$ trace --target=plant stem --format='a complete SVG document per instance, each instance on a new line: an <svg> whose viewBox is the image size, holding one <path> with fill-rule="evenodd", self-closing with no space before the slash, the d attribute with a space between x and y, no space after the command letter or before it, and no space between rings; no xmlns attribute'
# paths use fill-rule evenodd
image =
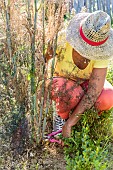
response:
<svg viewBox="0 0 113 170"><path fill-rule="evenodd" d="M6 35L7 41L8 51L10 66L11 64L12 50L12 44L11 39L11 35L10 22L10 0L8 0L7 5L5 0L4 0L4 4L6 13Z"/></svg>
<svg viewBox="0 0 113 170"><path fill-rule="evenodd" d="M36 99L36 96L35 91L36 93L36 88L35 73L35 36L36 32L37 18L37 0L34 0L35 9L34 22L33 33L31 37L31 114L32 130L32 140L34 137L35 130L34 121L34 117L36 110L36 101L35 103ZM28 17L30 17L29 20L30 18L29 22L30 26L31 26L31 17L30 12ZM30 1L28 0L28 11L30 7Z"/></svg>

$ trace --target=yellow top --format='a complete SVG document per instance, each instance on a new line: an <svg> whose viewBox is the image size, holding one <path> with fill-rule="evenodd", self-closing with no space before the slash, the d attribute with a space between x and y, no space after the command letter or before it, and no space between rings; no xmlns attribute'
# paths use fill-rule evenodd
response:
<svg viewBox="0 0 113 170"><path fill-rule="evenodd" d="M72 58L72 49L73 49L71 45L67 42L66 41L65 48L58 48L56 52L57 54L56 58L55 56L55 62L54 59L51 59L48 64L48 78L50 78L52 74L51 71L52 73L51 69L53 64L54 64L54 68L53 77L59 77L59 76L74 80L80 79L81 80L87 80L89 79L92 72L93 68L104 68L108 67L108 65L109 61L107 60L91 60L86 68L82 70L77 67L74 63L73 59Z"/></svg>

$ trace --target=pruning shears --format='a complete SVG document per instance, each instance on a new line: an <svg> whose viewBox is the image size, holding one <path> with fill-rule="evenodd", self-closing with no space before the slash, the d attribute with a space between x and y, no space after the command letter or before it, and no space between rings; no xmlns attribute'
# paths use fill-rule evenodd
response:
<svg viewBox="0 0 113 170"><path fill-rule="evenodd" d="M62 133L62 130L58 130L58 131L50 133L51 134L48 134L45 138L51 142L52 143L56 143L61 144L61 140L56 139L55 136Z"/></svg>

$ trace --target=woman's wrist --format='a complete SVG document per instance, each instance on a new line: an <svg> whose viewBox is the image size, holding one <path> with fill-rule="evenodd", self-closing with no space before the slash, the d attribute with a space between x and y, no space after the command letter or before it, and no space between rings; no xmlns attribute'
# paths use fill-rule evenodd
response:
<svg viewBox="0 0 113 170"><path fill-rule="evenodd" d="M76 114L73 113L67 121L66 124L67 122L67 126L71 127L75 125L80 119L81 115L79 114L80 115Z"/></svg>
<svg viewBox="0 0 113 170"><path fill-rule="evenodd" d="M70 127L74 126L76 123L74 123L70 120L68 119L66 123L67 126Z"/></svg>

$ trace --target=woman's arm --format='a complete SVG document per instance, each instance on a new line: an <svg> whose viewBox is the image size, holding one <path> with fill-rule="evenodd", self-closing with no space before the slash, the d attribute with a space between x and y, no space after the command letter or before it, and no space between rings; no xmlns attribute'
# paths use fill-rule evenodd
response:
<svg viewBox="0 0 113 170"><path fill-rule="evenodd" d="M94 68L90 78L88 88L87 93L85 93L83 97L75 109L72 114L63 127L63 132L62 132L64 137L69 137L71 133L71 127L75 125L79 120L81 116L81 114L83 114L86 110L91 108L93 106L101 92L103 88L104 84L107 71L107 68Z"/></svg>

